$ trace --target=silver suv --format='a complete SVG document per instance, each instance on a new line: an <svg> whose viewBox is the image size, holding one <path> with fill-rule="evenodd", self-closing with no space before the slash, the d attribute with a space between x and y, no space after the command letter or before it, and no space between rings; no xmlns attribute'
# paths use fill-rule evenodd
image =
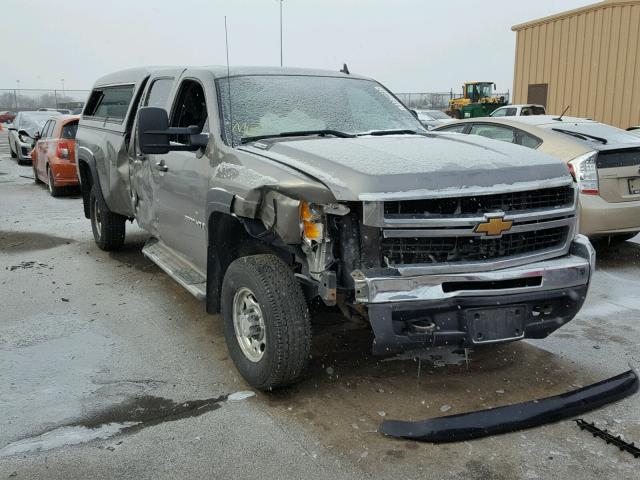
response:
<svg viewBox="0 0 640 480"><path fill-rule="evenodd" d="M317 300L339 308L347 319L368 321L375 336L373 352L382 355L439 345L470 346L544 337L573 318L583 304L594 265L594 251L586 238L577 234L577 191L564 163L532 150L487 139L429 133L388 89L368 78L334 72L293 69L206 67L137 69L115 73L98 80L85 107L77 134L77 163L86 213L99 248L112 251L124 243L126 220L134 220L151 235L142 252L204 303L209 313L222 313L229 352L239 371L251 386L266 390L291 383L301 375L310 356L311 334L309 303Z"/></svg>

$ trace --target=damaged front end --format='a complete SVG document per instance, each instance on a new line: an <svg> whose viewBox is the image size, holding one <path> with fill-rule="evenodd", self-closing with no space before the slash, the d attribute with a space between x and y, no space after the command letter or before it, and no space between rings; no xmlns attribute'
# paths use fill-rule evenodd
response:
<svg viewBox="0 0 640 480"><path fill-rule="evenodd" d="M637 373L632 369L619 375L582 388L555 396L489 409L417 421L384 420L378 431L386 436L437 443L462 441L529 428L575 416L629 396L638 391L639 381Z"/></svg>

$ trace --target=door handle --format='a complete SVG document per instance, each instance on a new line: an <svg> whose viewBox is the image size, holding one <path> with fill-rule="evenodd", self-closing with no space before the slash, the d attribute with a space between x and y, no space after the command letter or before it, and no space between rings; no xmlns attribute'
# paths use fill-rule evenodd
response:
<svg viewBox="0 0 640 480"><path fill-rule="evenodd" d="M168 167L161 161L155 163L155 168L160 171L163 172L164 172L168 171Z"/></svg>

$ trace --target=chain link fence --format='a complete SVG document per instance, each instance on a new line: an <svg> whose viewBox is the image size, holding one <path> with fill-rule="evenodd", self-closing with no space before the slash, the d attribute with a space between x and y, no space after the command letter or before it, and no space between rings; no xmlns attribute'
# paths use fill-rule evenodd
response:
<svg viewBox="0 0 640 480"><path fill-rule="evenodd" d="M89 94L89 90L32 89L31 89L0 89L0 111L15 111L36 110L40 108L67 109L77 112L84 104Z"/></svg>
<svg viewBox="0 0 640 480"><path fill-rule="evenodd" d="M435 92L413 93L394 93L408 108L414 109L437 110L447 110L449 105L449 101L453 99L462 97L462 94L451 91L449 92ZM505 102L509 103L510 99L510 92L498 93L494 95L499 98L504 97Z"/></svg>

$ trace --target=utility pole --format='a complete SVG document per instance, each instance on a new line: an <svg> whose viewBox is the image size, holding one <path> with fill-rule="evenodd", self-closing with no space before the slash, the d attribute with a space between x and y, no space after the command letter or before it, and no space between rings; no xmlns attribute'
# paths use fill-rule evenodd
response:
<svg viewBox="0 0 640 480"><path fill-rule="evenodd" d="M18 104L20 93L20 79L16 80L17 87L16 104L16 110L18 110L19 106Z"/></svg>
<svg viewBox="0 0 640 480"><path fill-rule="evenodd" d="M64 80L65 82L64 78L61 79L62 87L62 96L65 97L65 91Z"/></svg>
<svg viewBox="0 0 640 480"><path fill-rule="evenodd" d="M282 19L282 8L283 0L279 0L280 16L280 66L283 67L283 38Z"/></svg>

